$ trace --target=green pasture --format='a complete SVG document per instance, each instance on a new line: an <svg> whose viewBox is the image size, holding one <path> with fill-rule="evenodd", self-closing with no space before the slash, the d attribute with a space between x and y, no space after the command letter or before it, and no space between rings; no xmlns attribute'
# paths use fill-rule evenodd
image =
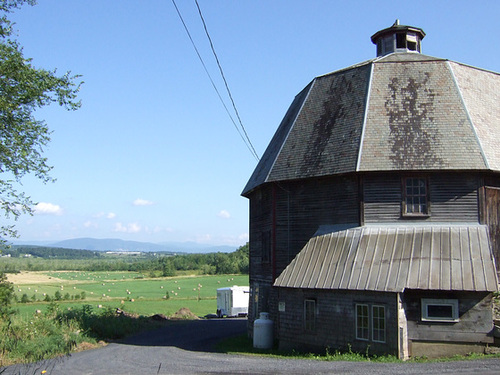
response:
<svg viewBox="0 0 500 375"><path fill-rule="evenodd" d="M61 310L78 308L83 305L90 305L95 312L108 307L115 309L118 308L122 309L128 313L146 316L151 316L155 314L162 314L166 316L171 316L182 308L188 308L194 314L198 316L204 316L208 314L215 314L216 310L216 299L204 300L141 300L132 302L127 301L123 304L118 300L112 300L104 302L88 301L70 302L64 301L58 302L58 305ZM38 309L42 314L46 312L50 304L48 303L28 303L26 304L19 304L15 307L19 312L20 316L25 319L30 319Z"/></svg>
<svg viewBox="0 0 500 375"><path fill-rule="evenodd" d="M61 296L70 296L69 300L56 301L61 308L72 308L86 303L97 309L109 306L114 308L119 307L128 312L147 316L157 314L171 315L183 307L189 308L195 315L202 316L216 312L216 289L236 285L248 285L248 275L223 275L144 279L140 274L124 272L76 272L48 272L47 275L57 279L46 283L15 285L15 291L19 299L25 293L31 301L27 303L19 303L15 306L23 316L28 316L37 310L45 311L49 303L42 302L46 295L53 297L58 290ZM85 291L85 300L71 298L80 294ZM36 302L31 302L34 294Z"/></svg>

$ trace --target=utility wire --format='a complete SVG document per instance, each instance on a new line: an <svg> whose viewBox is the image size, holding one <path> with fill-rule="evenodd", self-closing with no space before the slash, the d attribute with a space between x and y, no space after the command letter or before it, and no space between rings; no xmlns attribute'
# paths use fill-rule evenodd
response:
<svg viewBox="0 0 500 375"><path fill-rule="evenodd" d="M216 92L218 97L226 111L234 126L237 131L245 144L254 157L259 161L259 158L252 145L248 143L244 136L238 127L227 107L208 70L191 35L187 26L176 4L175 0L171 0L181 21L187 34L196 53L213 87Z"/></svg>
<svg viewBox="0 0 500 375"><path fill-rule="evenodd" d="M208 39L214 56L218 66L220 73L225 85L227 92L232 104L234 110L239 122L241 128L255 157L259 159L257 152L256 152L250 139L243 124L237 109L230 90L221 65L216 52L211 38L208 31L201 9L199 5L198 0L195 0L196 5Z"/></svg>

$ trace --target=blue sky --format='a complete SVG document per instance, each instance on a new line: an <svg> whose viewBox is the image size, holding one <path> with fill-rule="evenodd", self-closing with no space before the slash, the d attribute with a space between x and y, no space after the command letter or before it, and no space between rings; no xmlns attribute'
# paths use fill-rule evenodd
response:
<svg viewBox="0 0 500 375"><path fill-rule="evenodd" d="M153 242L192 241L207 244L241 246L248 240L248 201L240 195L257 162L245 145L218 98L188 38L171 0L40 0L36 7L24 6L12 15L26 57L32 57L34 66L82 75L81 109L71 113L55 105L38 111L37 119L45 119L53 133L50 147L45 151L57 182L45 185L31 177L25 178L22 188L39 204L34 216L24 216L15 223L23 241L53 241L81 237L110 238ZM500 51L497 40L500 6L499 1L420 1L232 0L198 0L213 42L244 126L257 152L261 156L295 95L315 77L375 57L375 47L369 39L376 31L391 26L397 17L402 24L420 27L428 34L423 41L423 53L500 72ZM231 106L205 34L194 0L175 0L209 71L230 110Z"/></svg>

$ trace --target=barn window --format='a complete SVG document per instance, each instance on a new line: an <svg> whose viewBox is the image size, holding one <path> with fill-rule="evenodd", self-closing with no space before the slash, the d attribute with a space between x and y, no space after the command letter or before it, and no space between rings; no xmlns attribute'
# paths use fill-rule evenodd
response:
<svg viewBox="0 0 500 375"><path fill-rule="evenodd" d="M269 263L271 259L271 233L270 231L266 231L261 233L261 250L262 248L261 259L262 263Z"/></svg>
<svg viewBox="0 0 500 375"><path fill-rule="evenodd" d="M385 342L385 306L373 305L372 308L372 333L373 341L380 342Z"/></svg>
<svg viewBox="0 0 500 375"><path fill-rule="evenodd" d="M458 304L458 299L427 299L423 298L421 301L422 309L422 321L450 322L455 322L459 321Z"/></svg>
<svg viewBox="0 0 500 375"><path fill-rule="evenodd" d="M374 342L385 342L386 338L386 328L385 307L381 305L361 304L356 304L356 338L360 340L369 341L371 331L371 340Z"/></svg>
<svg viewBox="0 0 500 375"><path fill-rule="evenodd" d="M403 179L403 216L429 216L428 188L427 179L420 177L407 177Z"/></svg>
<svg viewBox="0 0 500 375"><path fill-rule="evenodd" d="M356 338L362 340L369 340L369 306L366 304L356 304Z"/></svg>
<svg viewBox="0 0 500 375"><path fill-rule="evenodd" d="M305 330L310 331L315 331L316 329L316 301L313 299L307 299L305 300L304 301L304 326Z"/></svg>

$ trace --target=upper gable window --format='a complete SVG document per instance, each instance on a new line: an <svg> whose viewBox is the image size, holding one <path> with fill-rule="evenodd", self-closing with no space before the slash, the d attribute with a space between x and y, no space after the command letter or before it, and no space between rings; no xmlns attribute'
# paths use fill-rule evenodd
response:
<svg viewBox="0 0 500 375"><path fill-rule="evenodd" d="M403 179L403 202L402 212L403 216L429 216L428 188L427 179L420 177L407 177Z"/></svg>

